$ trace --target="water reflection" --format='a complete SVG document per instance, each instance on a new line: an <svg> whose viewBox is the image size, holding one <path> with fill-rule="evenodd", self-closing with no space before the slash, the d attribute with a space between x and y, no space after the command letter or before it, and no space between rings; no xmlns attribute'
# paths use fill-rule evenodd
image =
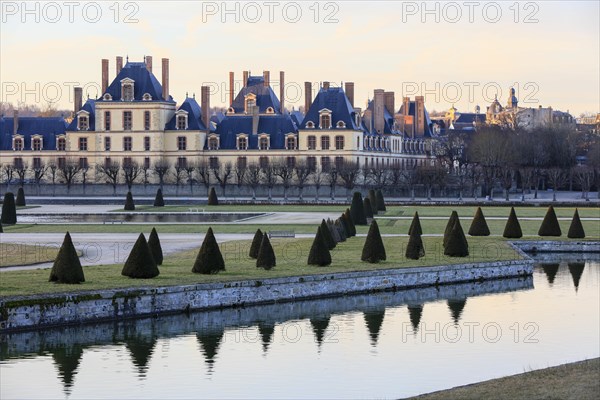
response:
<svg viewBox="0 0 600 400"><path fill-rule="evenodd" d="M453 320L455 325L458 325L458 323L461 317L461 315L466 304L467 300L466 298L462 299L448 299L447 304L449 309L450 309L452 320Z"/></svg>
<svg viewBox="0 0 600 400"><path fill-rule="evenodd" d="M415 305L413 304L409 304L408 307L409 316L411 324L413 328L413 332L416 336L417 331L418 333L418 328L420 325L421 318L423 313L423 305L419 304Z"/></svg>
<svg viewBox="0 0 600 400"><path fill-rule="evenodd" d="M141 213L121 213L99 214L27 214L19 215L19 223L42 223L46 224L59 223L116 223L124 222L131 223L182 223L205 222L233 222L256 217L264 215L264 213Z"/></svg>
<svg viewBox="0 0 600 400"><path fill-rule="evenodd" d="M568 264L568 268L570 273L572 277L576 292L578 291L580 281L585 267L585 263L583 262L571 262L569 263Z"/></svg>
<svg viewBox="0 0 600 400"><path fill-rule="evenodd" d="M310 318L310 323L312 327L314 336L315 337L315 341L318 345L320 351L330 320L330 317L317 317L315 318Z"/></svg>
<svg viewBox="0 0 600 400"><path fill-rule="evenodd" d="M196 337L208 368L208 373L210 374L213 372L215 360L222 340L224 335L224 329L220 330L212 331L204 331L196 333Z"/></svg>
<svg viewBox="0 0 600 400"><path fill-rule="evenodd" d="M70 394L70 390L73 385L75 375L78 369L80 361L83 355L84 349L82 346L77 345L69 346L70 347L65 346L53 349L52 354L53 361L58 371L58 377L63 383L65 394Z"/></svg>
<svg viewBox="0 0 600 400"><path fill-rule="evenodd" d="M540 265L546 275L549 285L553 285L556 275L557 275L560 264L558 263L542 263Z"/></svg>

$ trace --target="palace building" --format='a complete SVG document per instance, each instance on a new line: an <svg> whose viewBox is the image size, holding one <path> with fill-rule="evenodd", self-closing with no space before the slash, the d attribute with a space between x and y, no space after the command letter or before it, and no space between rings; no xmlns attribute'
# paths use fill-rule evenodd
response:
<svg viewBox="0 0 600 400"><path fill-rule="evenodd" d="M100 98L83 100L82 88L75 88L73 118L69 123L64 118L19 117L18 112L0 119L0 162L29 167L74 162L86 168L117 163L124 165L136 163L150 169L159 162L180 167L204 162L215 168L221 165L243 167L255 162L263 166L276 160L293 165L301 159L313 168L324 170L352 161L362 167L409 166L422 165L428 162L435 133L422 97L403 98L400 107L396 110L394 93L377 89L364 111L354 105L354 82L346 82L342 88L323 81L313 99L313 83L305 82L305 114L285 109L285 73L280 71L278 82L279 96L273 90L269 71L263 72L262 76L252 76L247 70L243 74L242 88L236 95L234 73L229 73L229 107L221 113L211 113L209 87L201 87L200 103L189 95L178 105L169 92L169 59L161 59L161 81L153 73L152 57L146 56L143 62L131 62L117 56L114 80L109 83L109 60L102 59L101 83L102 93Z"/></svg>

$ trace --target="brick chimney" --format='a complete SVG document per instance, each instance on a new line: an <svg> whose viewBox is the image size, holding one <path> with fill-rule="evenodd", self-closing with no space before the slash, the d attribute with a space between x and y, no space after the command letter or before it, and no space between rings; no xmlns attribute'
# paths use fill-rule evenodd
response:
<svg viewBox="0 0 600 400"><path fill-rule="evenodd" d="M346 82L345 85L345 93L351 105L354 107L354 82Z"/></svg>
<svg viewBox="0 0 600 400"><path fill-rule="evenodd" d="M145 59L146 67L149 72L152 73L152 56L146 56Z"/></svg>
<svg viewBox="0 0 600 400"><path fill-rule="evenodd" d="M328 90L330 86L330 82L328 81L324 81L322 85L322 87L324 90Z"/></svg>
<svg viewBox="0 0 600 400"><path fill-rule="evenodd" d="M383 134L384 132L384 106L385 108L384 99L384 89L375 89L374 93L373 108L373 124L375 132Z"/></svg>
<svg viewBox="0 0 600 400"><path fill-rule="evenodd" d="M425 130L425 117L424 96L415 96L415 133L417 137L423 137Z"/></svg>
<svg viewBox="0 0 600 400"><path fill-rule="evenodd" d="M107 59L102 59L102 74L101 79L102 91L101 95L103 95L106 93L108 85L108 76L109 60Z"/></svg>
<svg viewBox="0 0 600 400"><path fill-rule="evenodd" d="M310 82L305 82L305 106L304 113L307 114L311 106L312 102L312 83Z"/></svg>
<svg viewBox="0 0 600 400"><path fill-rule="evenodd" d="M395 96L394 92L384 92L384 101L385 107L389 113L393 116L395 112Z"/></svg>
<svg viewBox="0 0 600 400"><path fill-rule="evenodd" d="M406 115L410 115L410 97L403 97L403 115L408 116Z"/></svg>
<svg viewBox="0 0 600 400"><path fill-rule="evenodd" d="M117 56L116 59L116 74L118 75L123 67L123 57L121 56Z"/></svg>
<svg viewBox="0 0 600 400"><path fill-rule="evenodd" d="M263 75L264 85L265 87L269 87L270 85L270 71L263 71Z"/></svg>
<svg viewBox="0 0 600 400"><path fill-rule="evenodd" d="M285 73L284 71L280 71L280 110L281 114L284 114L285 110L285 105L284 107L285 101Z"/></svg>
<svg viewBox="0 0 600 400"><path fill-rule="evenodd" d="M169 59L167 58L162 58L162 96L165 101L169 101Z"/></svg>
<svg viewBox="0 0 600 400"><path fill-rule="evenodd" d="M210 131L210 86L201 86L201 105L202 121L206 127L206 132L209 133Z"/></svg>
<svg viewBox="0 0 600 400"><path fill-rule="evenodd" d="M249 71L243 71L243 86L246 86L248 81L249 73Z"/></svg>
<svg viewBox="0 0 600 400"><path fill-rule="evenodd" d="M14 109L13 112L13 137L15 134L16 136L18 132L19 120L19 111L16 109Z"/></svg>
<svg viewBox="0 0 600 400"><path fill-rule="evenodd" d="M234 89L235 83L234 76L234 72L229 72L229 105L232 105L234 100Z"/></svg>
<svg viewBox="0 0 600 400"><path fill-rule="evenodd" d="M74 90L74 115L82 108L82 104L83 92L81 87L75 87Z"/></svg>

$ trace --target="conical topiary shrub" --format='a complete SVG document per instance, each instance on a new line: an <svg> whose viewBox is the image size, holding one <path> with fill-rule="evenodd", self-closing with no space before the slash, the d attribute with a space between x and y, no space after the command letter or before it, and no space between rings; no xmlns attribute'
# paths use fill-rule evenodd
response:
<svg viewBox="0 0 600 400"><path fill-rule="evenodd" d="M412 229L406 249L405 256L407 258L416 260L424 256L425 254L424 246L422 240L421 235L419 234L417 229Z"/></svg>
<svg viewBox="0 0 600 400"><path fill-rule="evenodd" d="M261 243L263 238L263 234L261 230L257 229L253 238L250 248L249 253L249 257L253 259L257 259Z"/></svg>
<svg viewBox="0 0 600 400"><path fill-rule="evenodd" d="M334 225L338 232L339 238L340 238L340 242L345 242L347 238L347 234L346 229L344 225L345 225L341 218L337 218L334 224Z"/></svg>
<svg viewBox="0 0 600 400"><path fill-rule="evenodd" d="M165 205L162 192L162 189L159 188L157 191L153 205L155 207L164 207Z"/></svg>
<svg viewBox="0 0 600 400"><path fill-rule="evenodd" d="M458 217L458 215L456 211L452 211L451 215L445 229L444 233L443 244L444 248L445 248L449 239L449 237Z"/></svg>
<svg viewBox="0 0 600 400"><path fill-rule="evenodd" d="M211 187L208 197L208 205L215 206L219 204L217 195L215 190L214 187Z"/></svg>
<svg viewBox="0 0 600 400"><path fill-rule="evenodd" d="M143 233L140 234L127 259L122 270L122 275L132 278L145 279L153 278L159 275L159 270Z"/></svg>
<svg viewBox="0 0 600 400"><path fill-rule="evenodd" d="M127 192L126 201L124 206L124 210L131 211L135 210L135 206L132 195L130 191Z"/></svg>
<svg viewBox="0 0 600 400"><path fill-rule="evenodd" d="M377 190L376 194L377 206L377 210L383 212L387 211L386 210L386 206L382 190Z"/></svg>
<svg viewBox="0 0 600 400"><path fill-rule="evenodd" d="M577 209L576 209L572 220L568 231L567 237L569 238L576 239L580 239L585 238L585 232L580 219L579 214Z"/></svg>
<svg viewBox="0 0 600 400"><path fill-rule="evenodd" d="M49 281L52 282L70 284L76 284L85 282L84 273L77 253L75 249L69 232L67 232L64 239L61 247L54 262L52 269L51 269Z"/></svg>
<svg viewBox="0 0 600 400"><path fill-rule="evenodd" d="M549 206L549 207L540 227L538 231L538 236L561 236L562 232L555 212L553 206Z"/></svg>
<svg viewBox="0 0 600 400"><path fill-rule="evenodd" d="M309 253L308 260L308 265L326 266L331 264L331 255L328 248L325 237L327 229L324 225L324 220L323 224L318 228Z"/></svg>
<svg viewBox="0 0 600 400"><path fill-rule="evenodd" d="M336 243L333 238L325 220L323 219L320 226L322 231L322 235L327 245L328 250L335 248L336 244Z"/></svg>
<svg viewBox="0 0 600 400"><path fill-rule="evenodd" d="M503 237L508 238L519 238L523 237L522 232L514 207L512 207L504 230Z"/></svg>
<svg viewBox="0 0 600 400"><path fill-rule="evenodd" d="M364 207L361 192L354 192L354 193L350 209L352 220L355 225L367 225L367 222L364 210Z"/></svg>
<svg viewBox="0 0 600 400"><path fill-rule="evenodd" d="M205 274L214 274L225 270L225 263L211 227L209 227L194 264L191 272Z"/></svg>
<svg viewBox="0 0 600 400"><path fill-rule="evenodd" d="M4 194L2 209L2 214L0 220L1 223L5 225L13 225L17 223L17 218L15 200L13 192L8 192Z"/></svg>
<svg viewBox="0 0 600 400"><path fill-rule="evenodd" d="M478 207L468 232L469 236L490 236L490 231L489 229L483 213L480 206Z"/></svg>
<svg viewBox="0 0 600 400"><path fill-rule="evenodd" d="M352 237L351 222L350 224L351 218L352 217L348 218L345 213L342 213L339 218L342 226L344 230L344 234L345 238L349 238Z"/></svg>
<svg viewBox="0 0 600 400"><path fill-rule="evenodd" d="M419 217L418 212L415 212L413 219L409 228L408 235L411 235L414 230L416 230L417 235L422 235L422 230Z"/></svg>
<svg viewBox="0 0 600 400"><path fill-rule="evenodd" d="M0 224L0 233L3 233L3 229L1 221Z"/></svg>
<svg viewBox="0 0 600 400"><path fill-rule="evenodd" d="M377 206L377 200L375 190L371 189L370 189L368 193L368 197L371 208L371 211L373 215L377 215L378 211ZM365 211L366 213L366 208Z"/></svg>
<svg viewBox="0 0 600 400"><path fill-rule="evenodd" d="M276 257L273 249L267 234L265 233L262 240L258 255L256 264L257 268L262 268L266 270L269 270L276 266Z"/></svg>
<svg viewBox="0 0 600 400"><path fill-rule="evenodd" d="M24 191L23 187L19 187L18 190L16 198L15 203L16 206L20 206L22 207L26 206L26 203Z"/></svg>
<svg viewBox="0 0 600 400"><path fill-rule="evenodd" d="M377 263L380 261L386 261L386 253L385 249L376 220L373 220L370 226L364 246L362 252L361 260L371 263Z"/></svg>
<svg viewBox="0 0 600 400"><path fill-rule="evenodd" d="M345 217L345 222L347 222L348 233L348 237L353 237L357 235L356 227L352 218L351 213L349 208L348 207L344 213Z"/></svg>
<svg viewBox="0 0 600 400"><path fill-rule="evenodd" d="M163 254L161 244L156 230L153 226L153 228L150 235L148 241L148 245L150 249L154 259L157 265L162 265L163 261Z"/></svg>
<svg viewBox="0 0 600 400"><path fill-rule="evenodd" d="M337 246L337 243L341 242L341 240L339 232L337 228L333 222L329 218L327 221L327 227L328 227L332 238L336 244Z"/></svg>
<svg viewBox="0 0 600 400"><path fill-rule="evenodd" d="M451 257L465 257L469 255L468 244L464 235L462 228L458 219L456 219L455 223L451 231L447 242L444 250L444 254Z"/></svg>
<svg viewBox="0 0 600 400"><path fill-rule="evenodd" d="M374 216L371 205L371 202L369 197L365 197L363 201L363 208L365 212L365 216L367 219L372 219Z"/></svg>

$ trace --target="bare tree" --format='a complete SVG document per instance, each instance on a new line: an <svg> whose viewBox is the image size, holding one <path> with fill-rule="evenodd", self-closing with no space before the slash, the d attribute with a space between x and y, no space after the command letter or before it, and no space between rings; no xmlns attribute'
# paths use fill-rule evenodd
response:
<svg viewBox="0 0 600 400"><path fill-rule="evenodd" d="M185 177L186 169L186 165L182 163L175 163L174 167L173 167L175 172L173 176L175 185L176 185L176 195L179 195L179 189L181 184L182 184Z"/></svg>
<svg viewBox="0 0 600 400"><path fill-rule="evenodd" d="M142 166L138 163L134 161L131 161L124 163L122 167L124 180L128 188L128 191L131 191L133 185L138 177L142 174L143 170Z"/></svg>
<svg viewBox="0 0 600 400"><path fill-rule="evenodd" d="M376 189L382 189L387 183L390 178L390 173L389 169L382 167L370 167L369 170L369 175Z"/></svg>
<svg viewBox="0 0 600 400"><path fill-rule="evenodd" d="M14 170L18 177L19 183L20 186L23 187L25 182L26 175L29 168L28 169L28 165L26 162L20 161L14 165Z"/></svg>
<svg viewBox="0 0 600 400"><path fill-rule="evenodd" d="M498 172L501 179L502 186L504 190L505 194L505 201L509 201L509 195L511 186L512 187L514 176L514 171L512 168L506 167L508 168L500 168Z"/></svg>
<svg viewBox="0 0 600 400"><path fill-rule="evenodd" d="M110 163L105 163L104 165L100 164L96 164L96 169L97 173L105 177L106 179L106 183L111 185L113 189L113 195L116 195L116 189L119 182L121 167L119 162L115 161L111 161Z"/></svg>
<svg viewBox="0 0 600 400"><path fill-rule="evenodd" d="M81 177L83 194L87 193L86 192L87 178L87 174L89 170L89 166L86 161L83 165L80 161Z"/></svg>
<svg viewBox="0 0 600 400"><path fill-rule="evenodd" d="M194 181L195 181L193 176L196 166L192 163L186 163L183 167L190 189L190 195L194 196L193 195L193 187Z"/></svg>
<svg viewBox="0 0 600 400"><path fill-rule="evenodd" d="M247 164L238 162L234 170L234 172L236 179L236 184L238 189L238 193L241 193L241 189L244 183L245 183L245 179L247 172Z"/></svg>
<svg viewBox="0 0 600 400"><path fill-rule="evenodd" d="M37 190L37 194L40 195L40 188L41 182L46 173L48 169L48 168L47 164L42 163L35 165L32 169L32 170L34 174L34 179L36 184Z"/></svg>
<svg viewBox="0 0 600 400"><path fill-rule="evenodd" d="M142 170L142 174L141 175L143 180L143 184L145 188L149 183L150 178L152 174L153 170L149 163L148 164L144 163L141 166Z"/></svg>
<svg viewBox="0 0 600 400"><path fill-rule="evenodd" d="M330 196L331 200L335 200L335 190L338 183L338 171L336 167L334 166L330 166L325 172L325 179L330 189Z"/></svg>
<svg viewBox="0 0 600 400"><path fill-rule="evenodd" d="M48 164L48 170L51 178L53 193L53 197L55 194L56 184L56 180L58 172L58 165L56 159L52 159Z"/></svg>
<svg viewBox="0 0 600 400"><path fill-rule="evenodd" d="M170 163L164 159L159 159L158 161L154 163L154 167L153 169L159 179L159 186L161 190L163 189L163 185L171 167Z"/></svg>
<svg viewBox="0 0 600 400"><path fill-rule="evenodd" d="M299 193L299 200L303 202L303 191L309 179L313 172L305 159L300 159L294 167L295 179L296 186L298 187Z"/></svg>
<svg viewBox="0 0 600 400"><path fill-rule="evenodd" d="M409 193L411 200L415 200L415 186L418 181L417 167L416 164L413 164L402 170L402 183L406 188Z"/></svg>
<svg viewBox="0 0 600 400"><path fill-rule="evenodd" d="M11 163L3 163L1 169L2 173L5 178L5 183L7 187L7 192L14 175L14 165Z"/></svg>
<svg viewBox="0 0 600 400"><path fill-rule="evenodd" d="M490 198L493 198L493 187L499 174L500 169L510 161L514 155L512 153L512 143L510 142L509 133L495 128L487 128L477 132L469 149L471 158L481 167L484 184L484 191Z"/></svg>
<svg viewBox="0 0 600 400"><path fill-rule="evenodd" d="M594 173L590 167L586 166L578 166L573 168L573 173L576 181L580 187L582 192L581 198L589 202L589 193L592 181L593 181Z"/></svg>
<svg viewBox="0 0 600 400"><path fill-rule="evenodd" d="M70 193L70 189L76 178L81 172L81 167L79 161L74 159L68 158L70 159L65 159L64 163L58 167L59 174L64 181L67 187L67 193Z"/></svg>
<svg viewBox="0 0 600 400"><path fill-rule="evenodd" d="M313 174L312 179L312 181L315 187L315 201L319 202L319 192L321 187L322 187L324 179L324 174L321 169L316 169Z"/></svg>
<svg viewBox="0 0 600 400"><path fill-rule="evenodd" d="M286 159L277 159L273 164L274 171L273 172L276 177L280 178L283 187L284 201L288 201L288 190L291 185L294 174L294 167L288 163Z"/></svg>
<svg viewBox="0 0 600 400"><path fill-rule="evenodd" d="M261 182L267 187L268 197L268 201L272 200L272 190L277 183L278 177L275 173L275 167L272 163L268 163L268 164L261 166L261 178L262 176Z"/></svg>
<svg viewBox="0 0 600 400"><path fill-rule="evenodd" d="M431 192L434 185L439 184L439 182L445 178L445 170L437 164L432 165L428 165L418 166L416 170L417 181L424 185L427 199L431 201Z"/></svg>
<svg viewBox="0 0 600 400"><path fill-rule="evenodd" d="M215 165L211 168L212 172L216 179L222 191L222 195L225 196L226 194L226 187L229 183L233 175L233 166L231 162L227 162L223 164L219 163Z"/></svg>
<svg viewBox="0 0 600 400"><path fill-rule="evenodd" d="M567 181L567 175L563 169L559 167L554 167L547 170L547 175L549 182L553 189L553 201L556 201L556 193L562 185L563 186Z"/></svg>
<svg viewBox="0 0 600 400"><path fill-rule="evenodd" d="M252 200L256 200L256 188L260 185L261 181L261 169L258 163L250 163L247 167L247 172L245 175L245 181L250 187L252 191Z"/></svg>
<svg viewBox="0 0 600 400"><path fill-rule="evenodd" d="M207 161L201 158L195 165L195 169L197 177L198 177L198 181L204 185L208 197L208 193L211 183L211 176L212 174L211 169Z"/></svg>
<svg viewBox="0 0 600 400"><path fill-rule="evenodd" d="M357 181L361 171L358 164L353 161L345 161L340 165L338 166L338 170L339 178L343 181L347 196L348 200L350 200L352 193Z"/></svg>

